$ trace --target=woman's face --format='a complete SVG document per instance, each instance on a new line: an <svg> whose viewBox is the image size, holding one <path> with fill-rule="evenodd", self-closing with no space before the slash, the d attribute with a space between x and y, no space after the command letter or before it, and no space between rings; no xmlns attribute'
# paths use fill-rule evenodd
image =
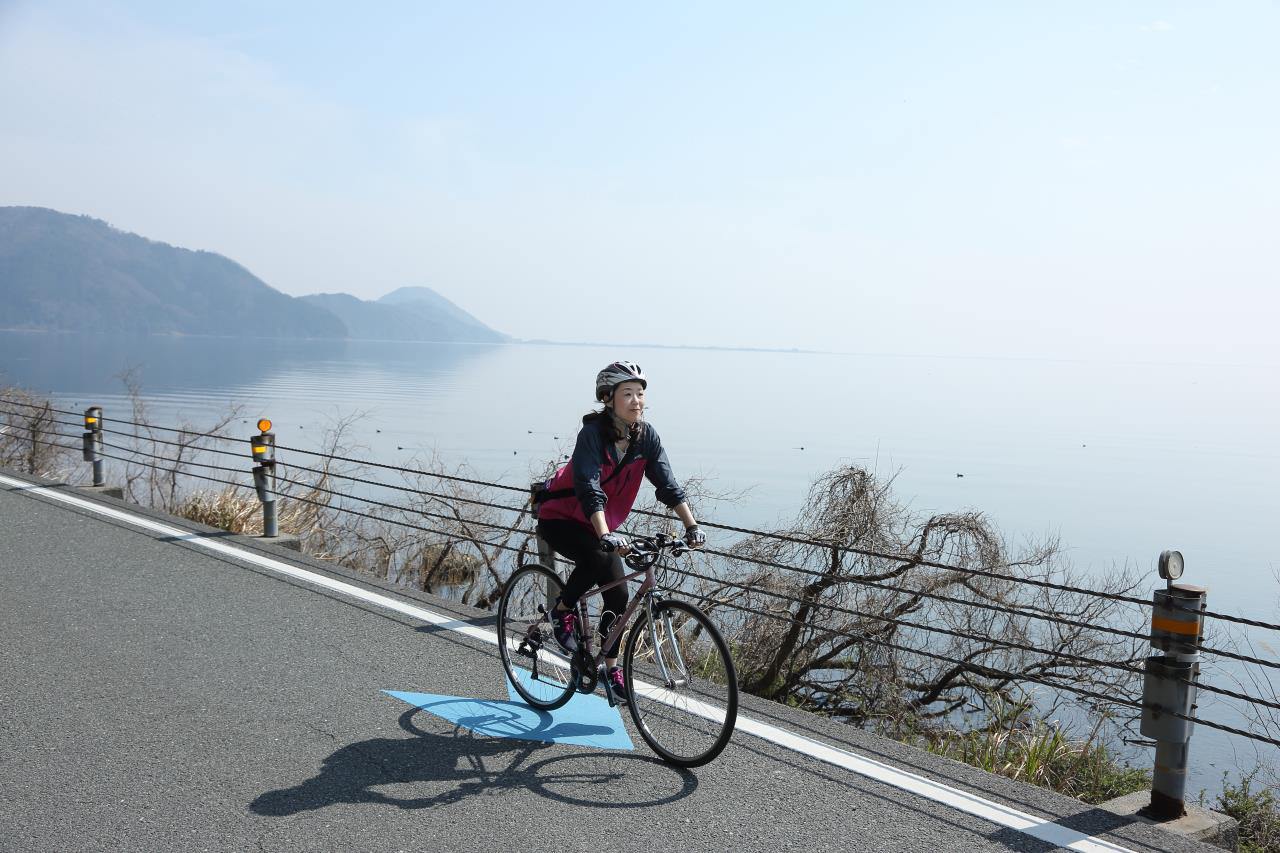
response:
<svg viewBox="0 0 1280 853"><path fill-rule="evenodd" d="M611 404L614 412L620 418L630 424L636 423L641 419L644 410L645 390L639 381L626 381L615 387Z"/></svg>

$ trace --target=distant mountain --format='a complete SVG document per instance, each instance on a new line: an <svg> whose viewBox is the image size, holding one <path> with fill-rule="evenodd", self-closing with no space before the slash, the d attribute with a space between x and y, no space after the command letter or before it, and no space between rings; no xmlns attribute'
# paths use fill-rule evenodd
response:
<svg viewBox="0 0 1280 853"><path fill-rule="evenodd" d="M193 334L222 336L498 342L509 340L427 287L404 287L373 303L345 294L324 294L295 298L273 289L235 262L214 253L178 248L115 229L101 220L34 207L0 207L0 328L8 328L138 334Z"/></svg>
<svg viewBox="0 0 1280 853"><path fill-rule="evenodd" d="M475 342L503 342L510 338L494 330L428 287L403 287L374 301L362 300L344 293L311 295L300 297L303 301L330 311L345 323L350 337L389 340Z"/></svg>
<svg viewBox="0 0 1280 853"><path fill-rule="evenodd" d="M175 333L263 337L345 337L347 329L335 315L275 290L231 260L213 253L181 249L118 230L99 220L33 207L4 207L0 209L0 327L133 334Z"/></svg>

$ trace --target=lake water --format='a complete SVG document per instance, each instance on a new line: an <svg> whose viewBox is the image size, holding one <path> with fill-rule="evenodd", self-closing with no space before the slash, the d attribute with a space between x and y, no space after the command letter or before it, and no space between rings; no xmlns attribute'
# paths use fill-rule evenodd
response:
<svg viewBox="0 0 1280 853"><path fill-rule="evenodd" d="M843 461L897 474L896 494L921 512L975 509L987 513L1011 541L1058 534L1075 565L1097 577L1126 564L1152 572L1160 550L1178 547L1187 559L1186 581L1209 587L1209 608L1279 622L1275 520L1280 512L1280 397L1275 367L1260 365L1137 364L635 348L626 350L574 346L254 341L172 337L136 340L0 331L0 380L48 393L75 410L97 403L119 417L128 414L119 372L135 366L156 424L203 423L238 402L249 419L272 417L282 444L314 445L326 420L364 411L357 434L370 460L401 463L424 448L496 480L521 486L547 460L568 452L600 366L620 356L640 362L650 377L648 416L662 436L678 475L706 474L720 491L748 490L741 499L717 509L715 520L754 527L788 519L800 507L811 479Z"/></svg>

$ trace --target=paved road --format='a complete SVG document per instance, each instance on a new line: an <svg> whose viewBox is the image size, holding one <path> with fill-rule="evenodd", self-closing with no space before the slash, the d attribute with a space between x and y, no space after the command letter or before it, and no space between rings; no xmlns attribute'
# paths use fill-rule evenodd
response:
<svg viewBox="0 0 1280 853"><path fill-rule="evenodd" d="M648 846L664 850L1049 850L1054 844L740 732L717 761L695 771L678 771L655 760L633 732L634 753L480 737L383 694L387 688L503 699L507 698L493 645L200 546L199 537L232 545L240 552L282 558L317 574L484 627L485 615L388 587L273 548L100 498L85 499L189 531L186 537L163 536L0 479L0 850L633 850ZM779 706L750 700L742 713L933 779L1083 833L1130 850L1212 850L1054 795L1004 780Z"/></svg>

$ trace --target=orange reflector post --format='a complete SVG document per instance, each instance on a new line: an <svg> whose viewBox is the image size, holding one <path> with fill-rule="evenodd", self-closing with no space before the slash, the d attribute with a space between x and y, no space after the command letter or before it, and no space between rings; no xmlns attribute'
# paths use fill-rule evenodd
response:
<svg viewBox="0 0 1280 853"><path fill-rule="evenodd" d="M264 433L269 432L272 427L272 421L268 419L265 418L258 420L257 425L260 431Z"/></svg>

